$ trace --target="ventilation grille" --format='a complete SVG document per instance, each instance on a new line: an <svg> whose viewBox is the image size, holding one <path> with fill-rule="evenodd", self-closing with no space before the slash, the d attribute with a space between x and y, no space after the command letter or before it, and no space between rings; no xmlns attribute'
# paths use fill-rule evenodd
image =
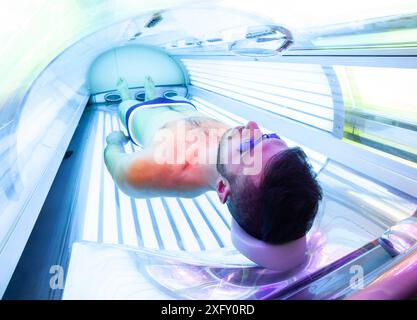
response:
<svg viewBox="0 0 417 320"><path fill-rule="evenodd" d="M135 95L136 100L141 101L145 101L145 96L146 98L145 92L137 92Z"/></svg>
<svg viewBox="0 0 417 320"><path fill-rule="evenodd" d="M117 93L109 93L104 96L104 100L107 102L120 102L122 100L120 95Z"/></svg>
<svg viewBox="0 0 417 320"><path fill-rule="evenodd" d="M291 119L329 132L333 131L333 121L334 115L331 91L326 75L320 65L290 64L267 62L249 61L213 60L187 59L182 59L190 77L191 85L223 95L236 100L241 101Z"/></svg>

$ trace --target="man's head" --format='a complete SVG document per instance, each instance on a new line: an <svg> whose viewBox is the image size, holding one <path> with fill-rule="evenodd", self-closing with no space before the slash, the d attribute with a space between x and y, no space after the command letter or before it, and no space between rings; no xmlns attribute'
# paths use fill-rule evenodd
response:
<svg viewBox="0 0 417 320"><path fill-rule="evenodd" d="M285 142L279 138L263 139L263 134L255 122L249 122L246 126L233 128L224 134L219 145L217 168L220 175L217 181L216 190L222 203L226 203L234 219L246 232L258 239L273 244L282 244L299 238L305 235L311 227L318 208L319 202L322 198L322 192L304 152L299 148L289 148ZM259 162L259 170L246 174L248 166L253 166L255 162ZM247 141L254 141L249 148L240 148Z"/></svg>

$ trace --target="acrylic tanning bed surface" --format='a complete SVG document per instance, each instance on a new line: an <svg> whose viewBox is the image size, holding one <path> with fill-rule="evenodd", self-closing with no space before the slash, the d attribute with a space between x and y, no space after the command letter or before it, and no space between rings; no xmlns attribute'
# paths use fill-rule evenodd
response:
<svg viewBox="0 0 417 320"><path fill-rule="evenodd" d="M255 283L245 289L234 287L228 294L214 279L204 295L188 290L187 283L172 285L158 283L178 277L182 273L190 273L190 267L200 263L200 267L192 268L197 274L192 281L208 281L200 274L207 272L207 268L201 266L201 260L210 265L225 267L225 272L231 268L254 270L253 264L233 249L230 239L230 215L226 207L220 204L214 192L209 192L193 199L171 198L133 199L120 192L105 168L102 156L106 136L113 130L122 129L116 114L117 106L89 105L81 121L86 123L84 145L76 147L73 152L82 152L82 161L78 169L79 181L78 194L68 195L77 199L72 214L74 215L71 258L63 298L69 299L80 298L137 298L150 299L170 297L177 298L242 299L252 297L257 288ZM325 197L314 226L309 235L309 258L304 266L290 275L276 275L268 278L278 291L283 290L298 281L332 264L376 239L391 224L411 214L410 203L370 181L330 161L323 169L323 163L312 161L316 170L322 169L319 177L324 189ZM201 111L235 125L248 119L236 119L233 115L223 114L205 105L204 97L191 97L193 101ZM86 284L82 275L93 267L98 270L90 284ZM392 216L382 215L377 210L378 205L387 210L395 209ZM126 146L127 153L136 150L131 143ZM178 274L173 275L168 269L177 270ZM116 269L117 276L111 276ZM367 200L368 207L363 206Z"/></svg>

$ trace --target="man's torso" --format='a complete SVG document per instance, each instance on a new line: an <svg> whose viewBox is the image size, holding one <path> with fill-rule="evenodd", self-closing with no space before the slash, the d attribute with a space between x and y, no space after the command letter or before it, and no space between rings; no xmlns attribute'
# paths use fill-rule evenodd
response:
<svg viewBox="0 0 417 320"><path fill-rule="evenodd" d="M135 115L133 132L145 149L162 150L166 150L165 155L170 162L170 176L168 181L161 181L165 189L174 189L180 191L188 192L190 196L200 194L206 190L209 182L217 173L215 169L215 165L217 158L218 145L222 136L229 126L215 119L211 118L196 110L189 108L164 106L152 109L148 109L138 110Z"/></svg>

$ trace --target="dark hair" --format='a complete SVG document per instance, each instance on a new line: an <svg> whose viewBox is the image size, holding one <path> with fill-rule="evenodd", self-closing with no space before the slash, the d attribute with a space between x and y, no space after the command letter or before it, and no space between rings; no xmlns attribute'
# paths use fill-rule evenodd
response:
<svg viewBox="0 0 417 320"><path fill-rule="evenodd" d="M295 147L283 151L272 157L265 166L263 175L259 186L257 188L248 176L240 176L231 180L231 198L227 203L230 212L239 225L248 233L256 238L271 244L282 244L299 238L305 235L311 228L319 206L319 202L322 198L322 190L316 179L316 175L308 161L305 153L301 148Z"/></svg>

